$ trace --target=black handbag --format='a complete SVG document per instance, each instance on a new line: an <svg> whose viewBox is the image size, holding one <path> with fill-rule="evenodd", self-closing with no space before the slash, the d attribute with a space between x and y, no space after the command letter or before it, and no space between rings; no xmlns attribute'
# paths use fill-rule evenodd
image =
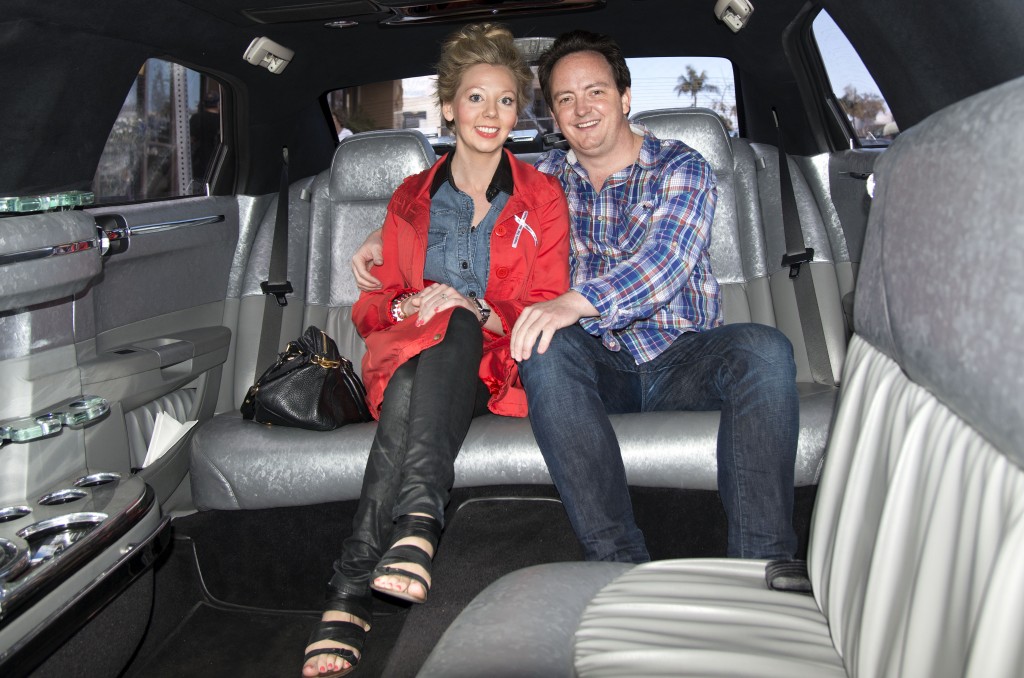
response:
<svg viewBox="0 0 1024 678"><path fill-rule="evenodd" d="M367 406L365 388L358 375L354 372L351 361L340 355L336 344L326 333L311 324L300 338L289 343L272 366L265 371L248 391L240 409L243 417L260 423L326 431L351 423L367 422L372 418Z"/></svg>

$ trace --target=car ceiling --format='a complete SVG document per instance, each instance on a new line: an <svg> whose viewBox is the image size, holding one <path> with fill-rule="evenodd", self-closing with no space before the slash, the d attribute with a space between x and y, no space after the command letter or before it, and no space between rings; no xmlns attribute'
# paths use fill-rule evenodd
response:
<svg viewBox="0 0 1024 678"><path fill-rule="evenodd" d="M4 64L5 95L0 100L0 195L80 187L90 180L108 132L138 68L149 57L169 58L218 75L235 94L240 125L248 131L242 166L260 163L269 150L289 141L295 125L319 112L316 100L322 93L336 88L430 72L442 40L458 22L381 27L380 20L394 15L385 5L411 4L393 0L106 0L89 4L76 0L5 0L0 26L0 53ZM826 0L822 3L857 47L903 129L951 102L1024 73L1024 4L1016 0L994 0L985 12L961 0L938 0L927 3L880 3L869 0ZM754 0L755 12L747 28L735 35L712 17L713 0L608 0L600 8L568 13L550 11L496 17L520 36L552 36L574 27L613 34L628 56L711 55L727 57L736 65L742 88L756 99L769 88L794 127L807 122L795 76L779 45L793 18L810 6L802 0ZM256 36L266 36L297 52L283 74L275 75L244 62L241 55ZM771 129L748 111L744 132L755 140L771 142ZM334 12L359 24L345 29L325 28L323 13ZM797 133L794 150L808 153L826 149L809 148ZM321 170L322 156L310 159L310 171ZM304 12L321 15L313 20L291 21ZM493 6L508 6L503 0L490 0ZM254 16L275 21L261 24Z"/></svg>

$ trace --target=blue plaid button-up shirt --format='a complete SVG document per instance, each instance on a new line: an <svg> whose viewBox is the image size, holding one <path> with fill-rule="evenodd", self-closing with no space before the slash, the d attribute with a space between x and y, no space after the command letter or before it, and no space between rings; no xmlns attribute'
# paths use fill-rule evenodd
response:
<svg viewBox="0 0 1024 678"><path fill-rule="evenodd" d="M615 352L624 346L639 364L656 358L683 332L707 330L722 324L720 288L711 270L709 251L711 228L717 196L713 169L697 152L679 141L661 140L637 125L633 130L645 136L637 162L608 177L603 187L595 189L572 151L552 151L537 162L537 169L559 178L567 195L571 219L571 288L581 294L600 312L600 316L579 321L589 333L601 337L604 345Z"/></svg>

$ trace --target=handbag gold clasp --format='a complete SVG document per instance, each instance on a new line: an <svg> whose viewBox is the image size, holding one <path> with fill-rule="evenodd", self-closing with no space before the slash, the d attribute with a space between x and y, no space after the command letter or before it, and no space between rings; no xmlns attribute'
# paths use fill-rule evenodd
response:
<svg viewBox="0 0 1024 678"><path fill-rule="evenodd" d="M321 367L329 369L339 367L342 363L339 361L333 360L317 355L311 356L311 362Z"/></svg>

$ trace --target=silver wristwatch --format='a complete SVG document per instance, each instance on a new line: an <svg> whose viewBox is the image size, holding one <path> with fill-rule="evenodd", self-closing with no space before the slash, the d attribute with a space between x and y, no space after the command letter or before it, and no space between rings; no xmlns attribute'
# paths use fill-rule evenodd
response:
<svg viewBox="0 0 1024 678"><path fill-rule="evenodd" d="M479 298L474 297L473 299L480 313L480 322L481 326L485 325L491 313L491 308L483 304Z"/></svg>

